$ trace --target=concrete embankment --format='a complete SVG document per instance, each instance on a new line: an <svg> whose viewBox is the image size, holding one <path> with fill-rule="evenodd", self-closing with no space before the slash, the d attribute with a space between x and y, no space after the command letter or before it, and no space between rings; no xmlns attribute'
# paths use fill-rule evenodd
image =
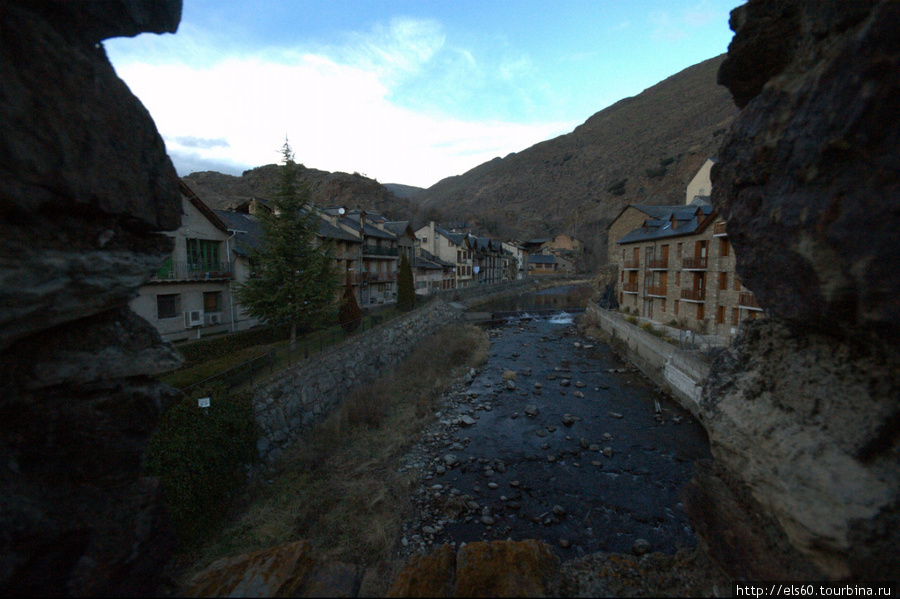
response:
<svg viewBox="0 0 900 599"><path fill-rule="evenodd" d="M667 392L696 417L700 418L699 404L704 382L709 373L709 365L689 353L674 346L628 322L617 313L602 309L595 302L589 302L583 318L586 324L595 324L603 333L606 341L615 349L619 351L648 377Z"/></svg>

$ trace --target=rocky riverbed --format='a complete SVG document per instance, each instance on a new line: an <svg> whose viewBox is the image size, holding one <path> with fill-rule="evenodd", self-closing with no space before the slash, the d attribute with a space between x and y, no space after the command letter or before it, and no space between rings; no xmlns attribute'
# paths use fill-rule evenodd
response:
<svg viewBox="0 0 900 599"><path fill-rule="evenodd" d="M697 542L678 497L678 488L689 479L694 460L710 457L707 438L700 424L606 346L581 336L568 316L544 320L519 319L487 330L492 343L488 363L446 394L435 424L425 431L402 461L401 472L413 471L419 482L412 490L415 513L405 522L398 557L426 551L434 544L448 543L454 546L480 540L534 538L550 543L563 561L600 552L644 554L651 552L675 553L679 548L693 548Z"/></svg>

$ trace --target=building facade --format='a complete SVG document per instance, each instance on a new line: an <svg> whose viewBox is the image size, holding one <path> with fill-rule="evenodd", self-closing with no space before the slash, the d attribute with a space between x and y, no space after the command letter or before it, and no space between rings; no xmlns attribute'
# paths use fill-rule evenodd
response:
<svg viewBox="0 0 900 599"><path fill-rule="evenodd" d="M617 241L615 254L609 260L619 265L618 294L620 309L665 324L706 334L729 338L735 334L744 319L762 317L763 313L750 291L743 286L735 271L735 256L728 237L726 224L709 205L641 207L639 211L650 210L653 215ZM623 212L620 216L632 217L634 213Z"/></svg>

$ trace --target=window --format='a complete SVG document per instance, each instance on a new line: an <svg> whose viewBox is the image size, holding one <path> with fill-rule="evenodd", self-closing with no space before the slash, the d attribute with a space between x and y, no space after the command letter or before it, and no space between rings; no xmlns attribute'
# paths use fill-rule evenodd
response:
<svg viewBox="0 0 900 599"><path fill-rule="evenodd" d="M674 314L677 316L679 313L679 300L675 300L674 303Z"/></svg>
<svg viewBox="0 0 900 599"><path fill-rule="evenodd" d="M703 320L705 315L705 312L704 303L700 302L701 303L697 303L697 314L696 316L697 320Z"/></svg>
<svg viewBox="0 0 900 599"><path fill-rule="evenodd" d="M725 306L719 306L717 307L717 311L716 324L720 324L724 323L725 319Z"/></svg>
<svg viewBox="0 0 900 599"><path fill-rule="evenodd" d="M186 245L188 261L190 270L218 270L220 261L219 251L221 242L201 239L186 239Z"/></svg>
<svg viewBox="0 0 900 599"><path fill-rule="evenodd" d="M730 252L730 243L728 237L720 238L720 256L724 257L729 256Z"/></svg>
<svg viewBox="0 0 900 599"><path fill-rule="evenodd" d="M733 308L732 311L732 324L735 325L735 326L739 324L739 309L737 308Z"/></svg>
<svg viewBox="0 0 900 599"><path fill-rule="evenodd" d="M740 279L736 276L734 276L734 285L733 289L736 291L740 291L741 284Z"/></svg>
<svg viewBox="0 0 900 599"><path fill-rule="evenodd" d="M676 249L677 259L680 261L683 255L683 245L682 243L678 243Z"/></svg>
<svg viewBox="0 0 900 599"><path fill-rule="evenodd" d="M728 286L728 272L720 272L719 275L719 283L718 290L727 290Z"/></svg>
<svg viewBox="0 0 900 599"><path fill-rule="evenodd" d="M662 313L666 313L667 301L666 299L661 299L661 309Z"/></svg>
<svg viewBox="0 0 900 599"><path fill-rule="evenodd" d="M675 285L680 287L680 271L676 271L675 274Z"/></svg>
<svg viewBox="0 0 900 599"><path fill-rule="evenodd" d="M165 294L163 295L157 295L157 318L160 319L173 318L178 316L180 311L180 294Z"/></svg>
<svg viewBox="0 0 900 599"><path fill-rule="evenodd" d="M221 292L203 292L203 300L204 312L219 312L221 309Z"/></svg>

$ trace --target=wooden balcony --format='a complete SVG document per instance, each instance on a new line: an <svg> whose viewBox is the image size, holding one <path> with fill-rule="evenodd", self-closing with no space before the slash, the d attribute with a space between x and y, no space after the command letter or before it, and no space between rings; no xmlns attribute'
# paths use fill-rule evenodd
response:
<svg viewBox="0 0 900 599"><path fill-rule="evenodd" d="M668 258L661 258L659 259L650 260L648 264L648 269L653 270L668 270Z"/></svg>
<svg viewBox="0 0 900 599"><path fill-rule="evenodd" d="M169 281L233 279L232 265L228 263L208 263L204 264L184 261L167 260L164 264L150 280L158 282Z"/></svg>
<svg viewBox="0 0 900 599"><path fill-rule="evenodd" d="M363 248L363 254L366 256L373 256L396 257L399 255L398 248L394 247L385 247L369 245L365 245Z"/></svg>
<svg viewBox="0 0 900 599"><path fill-rule="evenodd" d="M705 301L705 289L681 289L681 299L689 301L697 302L701 302Z"/></svg>
<svg viewBox="0 0 900 599"><path fill-rule="evenodd" d="M646 288L646 296L661 297L665 298L667 294L667 286L652 286Z"/></svg>
<svg viewBox="0 0 900 599"><path fill-rule="evenodd" d="M380 272L374 273L367 273L367 282L372 283L380 283L396 281L397 279L397 273L395 272L390 273Z"/></svg>
<svg viewBox="0 0 900 599"><path fill-rule="evenodd" d="M622 286L623 291L627 293L638 293L638 282L624 282Z"/></svg>
<svg viewBox="0 0 900 599"><path fill-rule="evenodd" d="M639 267L639 260L627 260L623 262L622 267L625 270L637 270Z"/></svg>
<svg viewBox="0 0 900 599"><path fill-rule="evenodd" d="M726 222L714 222L713 235L714 237L723 236L727 236Z"/></svg>
<svg viewBox="0 0 900 599"><path fill-rule="evenodd" d="M741 292L739 295L739 300L738 302L739 306L750 309L758 310L762 310L761 306L760 306L752 293L746 292Z"/></svg>
<svg viewBox="0 0 900 599"><path fill-rule="evenodd" d="M682 268L686 270L703 270L707 269L707 257L702 257L696 256L694 257L687 257L683 258Z"/></svg>

